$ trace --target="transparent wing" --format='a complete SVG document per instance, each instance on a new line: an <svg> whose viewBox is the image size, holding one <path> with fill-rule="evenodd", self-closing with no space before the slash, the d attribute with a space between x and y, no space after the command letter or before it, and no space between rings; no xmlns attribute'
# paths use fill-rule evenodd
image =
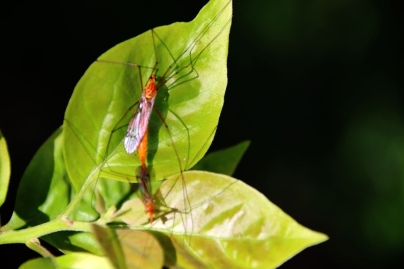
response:
<svg viewBox="0 0 404 269"><path fill-rule="evenodd" d="M146 132L153 107L155 99L155 97L148 100L142 95L141 99L139 103L138 109L132 118L129 124L126 135L124 141L124 146L127 153L130 154L136 151Z"/></svg>

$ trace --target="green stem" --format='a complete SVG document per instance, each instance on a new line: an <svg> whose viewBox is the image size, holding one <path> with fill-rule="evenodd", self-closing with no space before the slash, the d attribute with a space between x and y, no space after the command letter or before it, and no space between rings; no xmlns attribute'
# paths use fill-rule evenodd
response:
<svg viewBox="0 0 404 269"><path fill-rule="evenodd" d="M68 222L64 221L59 218L55 219L55 220L42 224L32 227L20 230L14 231L12 230L4 232L0 236L0 244L19 243L25 243L29 240L33 238L38 238L45 235L56 232L61 231L78 231L91 232L91 224L88 222Z"/></svg>
<svg viewBox="0 0 404 269"><path fill-rule="evenodd" d="M51 253L45 248L41 245L39 239L35 238L32 238L26 242L26 246L38 253L43 257L46 258L50 257L51 258L53 257Z"/></svg>

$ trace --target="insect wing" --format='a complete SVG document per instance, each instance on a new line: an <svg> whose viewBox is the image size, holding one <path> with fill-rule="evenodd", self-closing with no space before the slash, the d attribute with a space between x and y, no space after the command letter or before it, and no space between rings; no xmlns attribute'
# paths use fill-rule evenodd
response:
<svg viewBox="0 0 404 269"><path fill-rule="evenodd" d="M145 170L141 165L138 169L137 176L138 181L140 190L142 195L141 199L145 201L150 201L152 198L151 192L152 192L150 184L150 176L147 170Z"/></svg>
<svg viewBox="0 0 404 269"><path fill-rule="evenodd" d="M127 153L130 154L136 151L146 132L153 107L155 99L155 97L148 100L142 95L137 112L135 114L132 118L129 124L126 135L124 139L124 146Z"/></svg>

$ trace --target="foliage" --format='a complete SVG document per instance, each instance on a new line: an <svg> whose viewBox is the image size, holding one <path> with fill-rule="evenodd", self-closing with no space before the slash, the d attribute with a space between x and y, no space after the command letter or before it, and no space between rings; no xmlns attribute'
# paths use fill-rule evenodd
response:
<svg viewBox="0 0 404 269"><path fill-rule="evenodd" d="M232 2L225 0L216 0L207 4L192 22L174 24L157 28L115 46L90 66L77 85L67 108L64 125L53 134L38 151L23 175L18 192L14 213L11 219L2 229L0 244L23 243L45 257L24 263L20 268L58 268L160 268L164 265L171 268L201 268L205 267L258 268L276 267L305 248L326 240L327 236L310 230L300 225L261 194L241 181L226 175L199 170L207 169L231 175L248 146L248 142L204 157L214 137L223 103L227 80L226 66L229 34L232 12ZM139 163L137 156L124 153L122 142L126 128L144 84L153 71L164 82L158 93L156 105L164 121L160 119L158 113L153 113L149 127L148 165L154 171L153 182L160 213L154 222L149 223L143 205L130 188L127 181L136 182L135 170ZM66 254L55 258L33 238L42 238ZM0 139L0 165L9 163L5 141ZM8 182L9 172L0 172L0 182ZM141 68L120 64L115 62L138 64Z"/></svg>

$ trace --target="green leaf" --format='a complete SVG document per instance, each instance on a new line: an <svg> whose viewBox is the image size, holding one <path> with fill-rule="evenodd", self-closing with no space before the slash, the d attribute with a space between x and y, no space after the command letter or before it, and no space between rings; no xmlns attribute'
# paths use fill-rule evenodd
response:
<svg viewBox="0 0 404 269"><path fill-rule="evenodd" d="M170 78L158 92L155 106L160 112L170 131L170 135L156 112L152 112L149 128L148 167L153 167L157 179L162 179L180 171L179 160L183 170L190 168L205 154L213 139L222 107L227 83L227 70L226 65L228 49L228 39L232 14L231 0L210 1L200 12L194 20L188 23L176 23L166 26L159 27L119 44L102 55L99 59L109 61L139 64L144 85L152 71L157 59L158 63L156 72L158 78L164 77L165 71ZM65 114L65 139L64 146L67 170L77 190L90 177L98 177L94 170L105 166L103 176L124 181L136 181L135 172L140 163L136 154L128 155L124 150L122 141L126 133L127 125L136 108L135 104L140 99L142 88L138 69L127 65L102 62L97 61L92 64L76 86Z"/></svg>
<svg viewBox="0 0 404 269"><path fill-rule="evenodd" d="M119 230L107 229L97 225L93 225L93 230L100 244L101 244L105 254L115 266L115 268L155 268L157 269L162 268L164 259L163 251L158 241L149 233L143 231L127 230Z"/></svg>
<svg viewBox="0 0 404 269"><path fill-rule="evenodd" d="M165 252L165 265L171 268L225 268L271 268L276 267L307 247L326 241L328 236L303 227L257 191L239 180L223 175L199 171L189 171L184 173L186 188L187 202L184 202L184 187L178 179L178 175L172 176L162 183L159 190L165 204L170 207L170 211L160 212L160 218L151 224L148 223L139 199L134 199L126 202L118 212L116 221L120 220L130 225L131 229L146 229L154 234L159 240Z"/></svg>
<svg viewBox="0 0 404 269"><path fill-rule="evenodd" d="M65 177L66 173L62 153L62 147L63 135L61 127L52 134L52 135L41 147L35 155L24 173L19 186L16 198L15 208L11 219L8 224L3 227L3 230L13 230L21 228L25 226L34 226L53 219L61 213L67 207L70 197L70 187Z"/></svg>
<svg viewBox="0 0 404 269"><path fill-rule="evenodd" d="M51 258L37 258L28 261L22 264L19 268L20 269L39 269L37 268L46 269L57 269L57 268L54 264Z"/></svg>
<svg viewBox="0 0 404 269"><path fill-rule="evenodd" d="M6 198L7 194L10 177L10 160L8 152L6 140L5 139L0 130L0 207L2 206Z"/></svg>
<svg viewBox="0 0 404 269"><path fill-rule="evenodd" d="M82 253L76 252L78 253L70 253L56 258L56 261L60 268L64 268L87 269L100 269L98 268L107 269L114 269L114 268L107 258L87 253Z"/></svg>
<svg viewBox="0 0 404 269"><path fill-rule="evenodd" d="M249 141L244 141L234 146L221 150L211 153L207 155L196 164L191 170L199 170L206 171L223 174L231 176L234 172L236 170L237 166L248 147L250 143Z"/></svg>

